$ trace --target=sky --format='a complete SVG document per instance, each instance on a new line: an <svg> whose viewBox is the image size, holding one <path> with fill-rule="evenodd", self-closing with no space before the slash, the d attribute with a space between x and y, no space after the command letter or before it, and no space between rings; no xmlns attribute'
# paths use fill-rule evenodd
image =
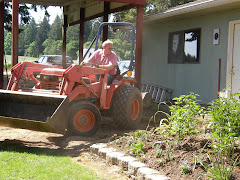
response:
<svg viewBox="0 0 240 180"><path fill-rule="evenodd" d="M52 24L54 20L57 15L61 16L62 14L62 8L54 6L50 6L47 8L49 15L50 13L50 22L48 23ZM34 18L36 22L37 23L41 22L43 20L45 13L45 11L40 9L39 7L37 12L33 11L35 10L30 10L30 13L33 18L34 16Z"/></svg>

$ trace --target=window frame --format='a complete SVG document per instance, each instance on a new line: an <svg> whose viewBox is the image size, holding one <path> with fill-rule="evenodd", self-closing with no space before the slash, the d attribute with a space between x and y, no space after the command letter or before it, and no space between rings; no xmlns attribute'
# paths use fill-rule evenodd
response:
<svg viewBox="0 0 240 180"><path fill-rule="evenodd" d="M200 48L201 32L201 28L193 28L195 29L180 30L182 31L169 32L168 41L168 64L200 64ZM196 52L196 59L194 62L190 62L186 61L185 54L185 35L186 33L195 32L193 31L198 31L197 43ZM174 39L174 35L176 35L175 38L175 42L178 36L179 40L178 38L178 44L179 44L175 50L179 52L177 54L172 52L173 43Z"/></svg>

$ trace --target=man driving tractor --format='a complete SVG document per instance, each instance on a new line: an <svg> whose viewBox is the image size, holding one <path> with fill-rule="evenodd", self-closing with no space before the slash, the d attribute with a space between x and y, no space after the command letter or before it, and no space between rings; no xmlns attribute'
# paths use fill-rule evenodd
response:
<svg viewBox="0 0 240 180"><path fill-rule="evenodd" d="M103 42L102 47L104 49L100 49L94 52L89 58L86 63L93 63L97 65L98 65L99 68L106 69L108 72L108 84L111 84L112 80L113 80L115 75L116 75L117 69L116 71L117 63L117 55L112 51L113 47L113 42L109 40L107 40ZM99 79L99 75L97 78Z"/></svg>

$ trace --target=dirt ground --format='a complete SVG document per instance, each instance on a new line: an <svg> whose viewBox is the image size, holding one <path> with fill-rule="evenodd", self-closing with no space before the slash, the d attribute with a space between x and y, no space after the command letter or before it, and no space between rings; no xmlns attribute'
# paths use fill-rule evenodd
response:
<svg viewBox="0 0 240 180"><path fill-rule="evenodd" d="M109 118L104 118L100 129L94 136L90 137L66 136L60 135L60 134L41 132L34 131L22 129L16 129L5 127L0 126L0 151L2 146L3 147L15 145L30 147L34 147L44 149L57 151L60 154L72 157L72 160L78 163L86 166L94 170L102 179L111 180L111 179L118 180L124 180L131 179L127 173L123 171L120 167L113 165L109 165L104 162L106 161L99 158L99 157L90 153L90 145L97 143L108 143L115 139L115 138L119 136L123 136L127 133L134 132L128 130L124 131L116 130L112 127L112 120ZM142 123L139 129L146 127L146 123Z"/></svg>
<svg viewBox="0 0 240 180"><path fill-rule="evenodd" d="M123 152L127 152L129 148L128 143L129 139L125 139L115 140L122 136L130 137L135 131L133 130L123 130L125 131L116 130L112 127L113 121L108 118L104 118L100 129L94 136L90 137L65 136L57 134L18 129L14 129L0 126L0 149L4 146L18 145L20 146L35 147L45 149L53 150L63 155L70 156L74 162L87 166L95 171L103 179L109 180L113 179L118 180L126 180L131 178L127 173L123 171L117 166L109 165L105 163L105 161L90 153L90 145L97 143L108 143L109 146L117 148ZM194 157L198 157L202 151L203 147L209 138L207 135L203 134L197 137L191 137L185 138L182 142L175 146L173 151L170 152L171 160L166 155L166 151L170 147L160 147L164 150L165 158L156 158L156 149L152 147L153 142L159 142L163 140L161 136L156 134L151 136L148 140L147 145L144 147L145 153L137 157L141 161L148 165L148 166L157 170L162 174L174 179L182 180L203 179L207 179L203 177L198 178L198 174L207 173L197 163L195 170L185 175L181 173L181 167L183 163L187 164L192 168L194 164ZM145 130L148 125L150 117L154 115L156 109L151 108L144 111L142 121L137 130ZM240 179L240 169L238 165L234 172L234 179ZM156 123L158 124L162 116L156 116ZM152 120L149 128L155 126ZM203 150L207 152L207 149Z"/></svg>

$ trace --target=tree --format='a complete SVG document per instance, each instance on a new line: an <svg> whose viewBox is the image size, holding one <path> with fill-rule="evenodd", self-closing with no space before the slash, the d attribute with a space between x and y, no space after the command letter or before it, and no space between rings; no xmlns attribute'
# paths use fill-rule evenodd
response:
<svg viewBox="0 0 240 180"><path fill-rule="evenodd" d="M144 9L144 14L146 15L154 13L161 12L173 7L194 1L196 0L160 0L162 1L156 0L147 0L147 3ZM136 9L129 9L131 10L123 11L119 12L115 14L115 16L120 15L121 19L121 21L127 21L135 19L137 14Z"/></svg>
<svg viewBox="0 0 240 180"><path fill-rule="evenodd" d="M5 35L4 46L4 50L6 55L11 55L11 44L12 36L11 32L8 32L6 36Z"/></svg>
<svg viewBox="0 0 240 180"><path fill-rule="evenodd" d="M25 31L21 31L23 32L20 32L19 36L18 47L18 55L20 56L24 56L25 54L25 49L26 51L24 38L25 36Z"/></svg>
<svg viewBox="0 0 240 180"><path fill-rule="evenodd" d="M71 57L73 59L77 59L77 51L80 49L77 48L79 43L78 41L72 41L68 43L66 47L67 53L67 55Z"/></svg>
<svg viewBox="0 0 240 180"><path fill-rule="evenodd" d="M88 41L92 41L96 35L98 30L99 25L103 22L103 19L101 18L97 18L91 21L91 23L92 23L90 28L91 30L91 31L88 37Z"/></svg>
<svg viewBox="0 0 240 180"><path fill-rule="evenodd" d="M47 16L45 16L42 22L41 22L37 32L35 42L36 40L37 48L37 53L38 55L42 54L44 49L43 44L43 43L48 37L48 32L50 28L49 21L46 17Z"/></svg>
<svg viewBox="0 0 240 180"><path fill-rule="evenodd" d="M66 42L68 43L72 41L79 41L80 30L80 26L78 23L77 25L71 26L67 28L67 38Z"/></svg>
<svg viewBox="0 0 240 180"><path fill-rule="evenodd" d="M30 57L37 57L38 55L37 50L37 48L38 50L37 45L35 41L33 42L29 45L28 52Z"/></svg>
<svg viewBox="0 0 240 180"><path fill-rule="evenodd" d="M45 48L43 52L45 54L52 54L61 55L62 53L62 40L53 41L50 39L48 39L44 41L43 45Z"/></svg>
<svg viewBox="0 0 240 180"><path fill-rule="evenodd" d="M62 38L62 19L57 15L53 23L50 27L50 31L48 33L48 39L50 39L54 41L61 40Z"/></svg>
<svg viewBox="0 0 240 180"><path fill-rule="evenodd" d="M20 24L26 25L27 24L30 22L31 18L29 11L30 9L34 9L32 10L37 11L37 7L40 7L40 9L45 9L45 15L49 17L50 16L47 11L47 6L45 6L33 5L29 6L24 3L20 4L19 5L19 10L20 20ZM10 31L11 31L12 23L12 10L11 12L12 6L10 2L4 2L4 24L5 30Z"/></svg>
<svg viewBox="0 0 240 180"><path fill-rule="evenodd" d="M78 23L77 25L71 26L67 28L67 43L68 43L72 41L79 41L80 31L80 26ZM84 23L84 42L87 42L90 34L92 30L92 21L88 21Z"/></svg>
<svg viewBox="0 0 240 180"><path fill-rule="evenodd" d="M35 42L35 39L37 31L37 25L34 18L32 18L29 24L24 31L25 33L25 35L24 40L26 45L29 46L34 40Z"/></svg>

